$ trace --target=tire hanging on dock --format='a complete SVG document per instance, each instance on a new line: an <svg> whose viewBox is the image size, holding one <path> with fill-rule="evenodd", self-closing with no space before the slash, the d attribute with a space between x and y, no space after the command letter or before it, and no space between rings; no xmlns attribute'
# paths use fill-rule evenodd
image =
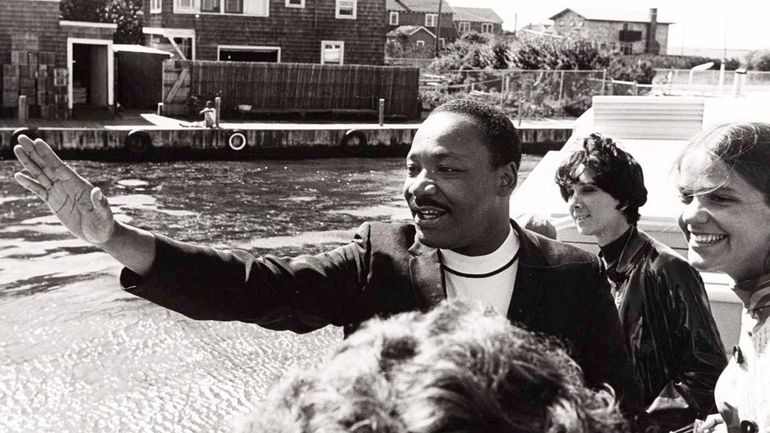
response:
<svg viewBox="0 0 770 433"><path fill-rule="evenodd" d="M367 146L367 140L366 136L362 131L358 130L348 130L341 139L340 144L341 147L346 147L350 145L363 146Z"/></svg>
<svg viewBox="0 0 770 433"><path fill-rule="evenodd" d="M36 128L21 127L16 129L12 132L11 139L11 148L17 144L18 144L18 137L21 135L25 135L34 141L38 137L37 130Z"/></svg>
<svg viewBox="0 0 770 433"><path fill-rule="evenodd" d="M130 130L127 135L124 142L124 148L130 155L137 156L145 156L152 148L152 139L146 131L140 130Z"/></svg>
<svg viewBox="0 0 770 433"><path fill-rule="evenodd" d="M244 132L239 130L234 130L229 136L228 141L228 145L230 149L237 152L243 150L247 146L248 142Z"/></svg>

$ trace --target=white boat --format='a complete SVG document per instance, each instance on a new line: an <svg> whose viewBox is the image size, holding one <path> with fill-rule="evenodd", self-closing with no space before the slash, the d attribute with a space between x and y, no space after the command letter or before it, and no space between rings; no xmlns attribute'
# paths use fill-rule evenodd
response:
<svg viewBox="0 0 770 433"><path fill-rule="evenodd" d="M577 120L572 136L561 150L548 152L513 195L511 202L511 215L529 212L547 217L557 228L558 239L595 253L599 251L593 237L580 235L576 230L554 179L556 169L573 151L581 149L583 138L596 131L614 139L619 146L634 156L643 168L648 197L647 204L640 209L640 228L655 238L671 247L685 258L687 253L686 243L676 223L680 205L674 189L672 165L690 138L699 131L718 124L737 121L759 121L770 122L770 97L733 97L621 96L595 96L592 108ZM702 272L702 276L705 282L713 313L728 354L738 339L741 305L738 298L730 289L732 282L725 274Z"/></svg>

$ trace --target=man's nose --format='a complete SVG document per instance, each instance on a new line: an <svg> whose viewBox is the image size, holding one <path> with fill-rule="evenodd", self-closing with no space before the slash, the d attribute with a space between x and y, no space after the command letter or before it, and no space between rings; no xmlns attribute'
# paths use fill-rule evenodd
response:
<svg viewBox="0 0 770 433"><path fill-rule="evenodd" d="M423 169L417 176L412 178L410 183L409 190L412 194L416 196L425 195L431 195L436 194L438 190L434 181L429 174L428 170Z"/></svg>

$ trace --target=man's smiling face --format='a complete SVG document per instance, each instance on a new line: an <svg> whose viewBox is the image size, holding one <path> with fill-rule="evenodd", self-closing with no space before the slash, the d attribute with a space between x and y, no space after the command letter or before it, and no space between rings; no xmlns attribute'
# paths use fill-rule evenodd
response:
<svg viewBox="0 0 770 433"><path fill-rule="evenodd" d="M407 173L403 191L417 227L418 240L428 246L453 250L465 255L481 255L494 251L498 246L496 241L503 229L507 235L508 217L508 199L516 181L515 167L511 169L512 164L497 168L493 168L491 153L475 120L467 115L449 112L441 112L429 116L416 133L409 153L406 159Z"/></svg>

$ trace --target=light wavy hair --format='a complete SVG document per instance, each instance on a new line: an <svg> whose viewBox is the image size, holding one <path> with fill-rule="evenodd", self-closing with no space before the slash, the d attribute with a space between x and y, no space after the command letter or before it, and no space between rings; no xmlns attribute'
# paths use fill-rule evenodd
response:
<svg viewBox="0 0 770 433"><path fill-rule="evenodd" d="M385 320L373 319L339 345L326 362L312 369L294 372L273 389L266 399L240 418L236 431L243 433L329 433L336 432L371 433L467 433L569 432L579 433L627 432L627 426L618 409L611 391L592 391L584 385L579 367L555 341L526 331L510 324L508 320L490 310L470 307L460 302L445 302L427 314L404 313Z"/></svg>

